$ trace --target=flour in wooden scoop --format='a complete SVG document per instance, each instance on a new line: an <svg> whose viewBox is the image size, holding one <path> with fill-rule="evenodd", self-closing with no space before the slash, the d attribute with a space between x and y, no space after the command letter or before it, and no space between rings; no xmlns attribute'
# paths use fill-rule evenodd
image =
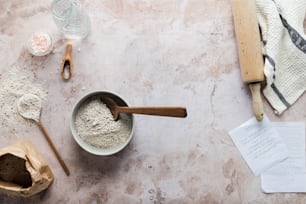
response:
<svg viewBox="0 0 306 204"><path fill-rule="evenodd" d="M75 120L75 124L77 132L82 139L87 143L93 146L100 148L106 149L118 146L126 142L131 132L132 126L131 115L122 114L120 119L117 121L114 120L113 116L110 111L102 101L98 98L92 100L84 102L76 114Z"/></svg>

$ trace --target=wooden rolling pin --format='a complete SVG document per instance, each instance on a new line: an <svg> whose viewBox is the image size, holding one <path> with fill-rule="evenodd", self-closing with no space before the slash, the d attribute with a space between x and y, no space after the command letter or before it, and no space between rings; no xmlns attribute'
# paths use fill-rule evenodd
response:
<svg viewBox="0 0 306 204"><path fill-rule="evenodd" d="M248 83L251 91L252 97L252 102L253 110L254 114L258 121L262 121L264 114L263 109L263 105L260 92L261 87L260 82L264 81L264 74L263 70L264 68L262 52L261 48L260 35L258 23L256 15L256 9L255 0L232 0L232 8L234 23L235 31L237 42L239 57L241 73L242 78L243 82Z"/></svg>

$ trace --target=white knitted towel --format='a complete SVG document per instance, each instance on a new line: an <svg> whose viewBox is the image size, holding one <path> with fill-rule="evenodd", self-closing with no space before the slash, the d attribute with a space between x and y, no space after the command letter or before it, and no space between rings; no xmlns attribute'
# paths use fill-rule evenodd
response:
<svg viewBox="0 0 306 204"><path fill-rule="evenodd" d="M275 114L280 114L292 105L306 90L306 36L304 33L303 23L306 12L306 0L256 0L257 14L259 25L262 33L263 51L265 59L264 72L266 77L267 85L263 90L263 94L275 110Z"/></svg>

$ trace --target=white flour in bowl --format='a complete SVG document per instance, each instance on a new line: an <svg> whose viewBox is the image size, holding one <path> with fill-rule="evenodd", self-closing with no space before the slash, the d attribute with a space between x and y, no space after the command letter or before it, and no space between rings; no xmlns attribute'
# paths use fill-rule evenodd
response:
<svg viewBox="0 0 306 204"><path fill-rule="evenodd" d="M131 117L128 115L122 114L119 120L115 121L110 111L102 101L98 98L92 100L84 102L83 104L77 112L75 118L75 124L78 135L87 143L93 146L100 148L106 149L110 148L115 147L124 143L129 137L132 127Z"/></svg>

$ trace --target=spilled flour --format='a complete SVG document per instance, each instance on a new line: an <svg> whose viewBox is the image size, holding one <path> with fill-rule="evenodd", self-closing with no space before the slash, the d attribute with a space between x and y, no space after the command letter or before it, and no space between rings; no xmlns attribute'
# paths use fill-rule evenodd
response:
<svg viewBox="0 0 306 204"><path fill-rule="evenodd" d="M39 97L40 99L45 100L47 96L47 92L43 88L41 84L35 82L35 78L33 73L21 69L14 66L11 70L5 73L0 76L0 120L3 127L7 127L13 129L21 125L27 125L32 123L32 121L27 120L22 117L19 113L17 109L17 104L19 99L26 94L33 94Z"/></svg>
<svg viewBox="0 0 306 204"><path fill-rule="evenodd" d="M114 121L113 117L110 111L102 101L98 98L85 102L76 113L75 124L77 131L79 135L84 141L93 146L106 149L110 148L115 147L124 143L129 137L132 128L131 115L122 114L118 121Z"/></svg>

